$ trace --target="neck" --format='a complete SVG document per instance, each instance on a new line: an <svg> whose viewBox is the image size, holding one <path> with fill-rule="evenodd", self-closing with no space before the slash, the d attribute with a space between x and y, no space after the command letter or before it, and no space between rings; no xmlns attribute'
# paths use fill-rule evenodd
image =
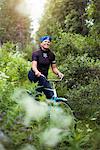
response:
<svg viewBox="0 0 100 150"><path fill-rule="evenodd" d="M48 49L43 48L45 47L39 47L44 51L48 51Z"/></svg>

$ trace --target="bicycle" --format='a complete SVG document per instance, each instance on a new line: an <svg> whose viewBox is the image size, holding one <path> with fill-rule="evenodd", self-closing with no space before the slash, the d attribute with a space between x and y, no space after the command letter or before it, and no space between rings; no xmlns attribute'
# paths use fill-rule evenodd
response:
<svg viewBox="0 0 100 150"><path fill-rule="evenodd" d="M44 89L49 90L54 92L54 94L53 98L47 100L48 103L54 103L54 105L59 104L64 104L67 109L68 109L71 114L73 113L72 109L67 99L62 97L58 97L56 89L55 83L58 83L62 81L62 79L48 79L49 82L52 83L52 89L46 88Z"/></svg>
<svg viewBox="0 0 100 150"><path fill-rule="evenodd" d="M52 118L52 114L55 113L57 113L59 117L59 113L60 114L67 116L65 117L70 116L71 116L71 117L73 124L71 130L74 129L76 129L76 119L74 115L70 105L67 99L62 97L58 97L57 94L55 82L56 84L62 81L62 79L48 79L48 80L51 84L52 85L52 89L48 88L45 88L47 90L53 91L54 93L54 94L53 98L49 99L47 99L44 101L48 104L49 110L49 118ZM32 95L32 93L28 91L28 94L34 97L34 98L37 102L39 98L38 99L38 95L41 95L41 93L37 93L36 95ZM43 88L42 86L37 87L39 88Z"/></svg>

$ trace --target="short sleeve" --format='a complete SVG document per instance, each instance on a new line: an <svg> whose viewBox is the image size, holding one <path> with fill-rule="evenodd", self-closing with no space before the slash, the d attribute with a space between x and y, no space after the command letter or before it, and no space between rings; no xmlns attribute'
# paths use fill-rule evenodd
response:
<svg viewBox="0 0 100 150"><path fill-rule="evenodd" d="M55 56L52 52L51 64L56 64Z"/></svg>
<svg viewBox="0 0 100 150"><path fill-rule="evenodd" d="M32 57L32 61L37 61L38 60L38 56L36 52L33 52Z"/></svg>

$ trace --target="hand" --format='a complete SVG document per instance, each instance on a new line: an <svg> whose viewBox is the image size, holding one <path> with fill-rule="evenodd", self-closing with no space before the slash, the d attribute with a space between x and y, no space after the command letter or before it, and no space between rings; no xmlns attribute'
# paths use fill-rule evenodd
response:
<svg viewBox="0 0 100 150"><path fill-rule="evenodd" d="M57 74L60 79L63 79L64 75L65 74L63 74L60 72Z"/></svg>
<svg viewBox="0 0 100 150"><path fill-rule="evenodd" d="M37 71L36 70L35 74L38 78L39 77L42 75L41 72Z"/></svg>
<svg viewBox="0 0 100 150"><path fill-rule="evenodd" d="M38 77L42 76L45 77L41 72L37 71L36 70L35 75Z"/></svg>

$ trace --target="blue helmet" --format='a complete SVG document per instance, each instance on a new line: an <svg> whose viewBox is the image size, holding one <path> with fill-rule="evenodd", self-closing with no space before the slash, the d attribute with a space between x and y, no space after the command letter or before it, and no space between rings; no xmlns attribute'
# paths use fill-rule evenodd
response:
<svg viewBox="0 0 100 150"><path fill-rule="evenodd" d="M51 43L52 38L49 36L44 36L40 38L40 42L43 42L45 40L49 40Z"/></svg>

